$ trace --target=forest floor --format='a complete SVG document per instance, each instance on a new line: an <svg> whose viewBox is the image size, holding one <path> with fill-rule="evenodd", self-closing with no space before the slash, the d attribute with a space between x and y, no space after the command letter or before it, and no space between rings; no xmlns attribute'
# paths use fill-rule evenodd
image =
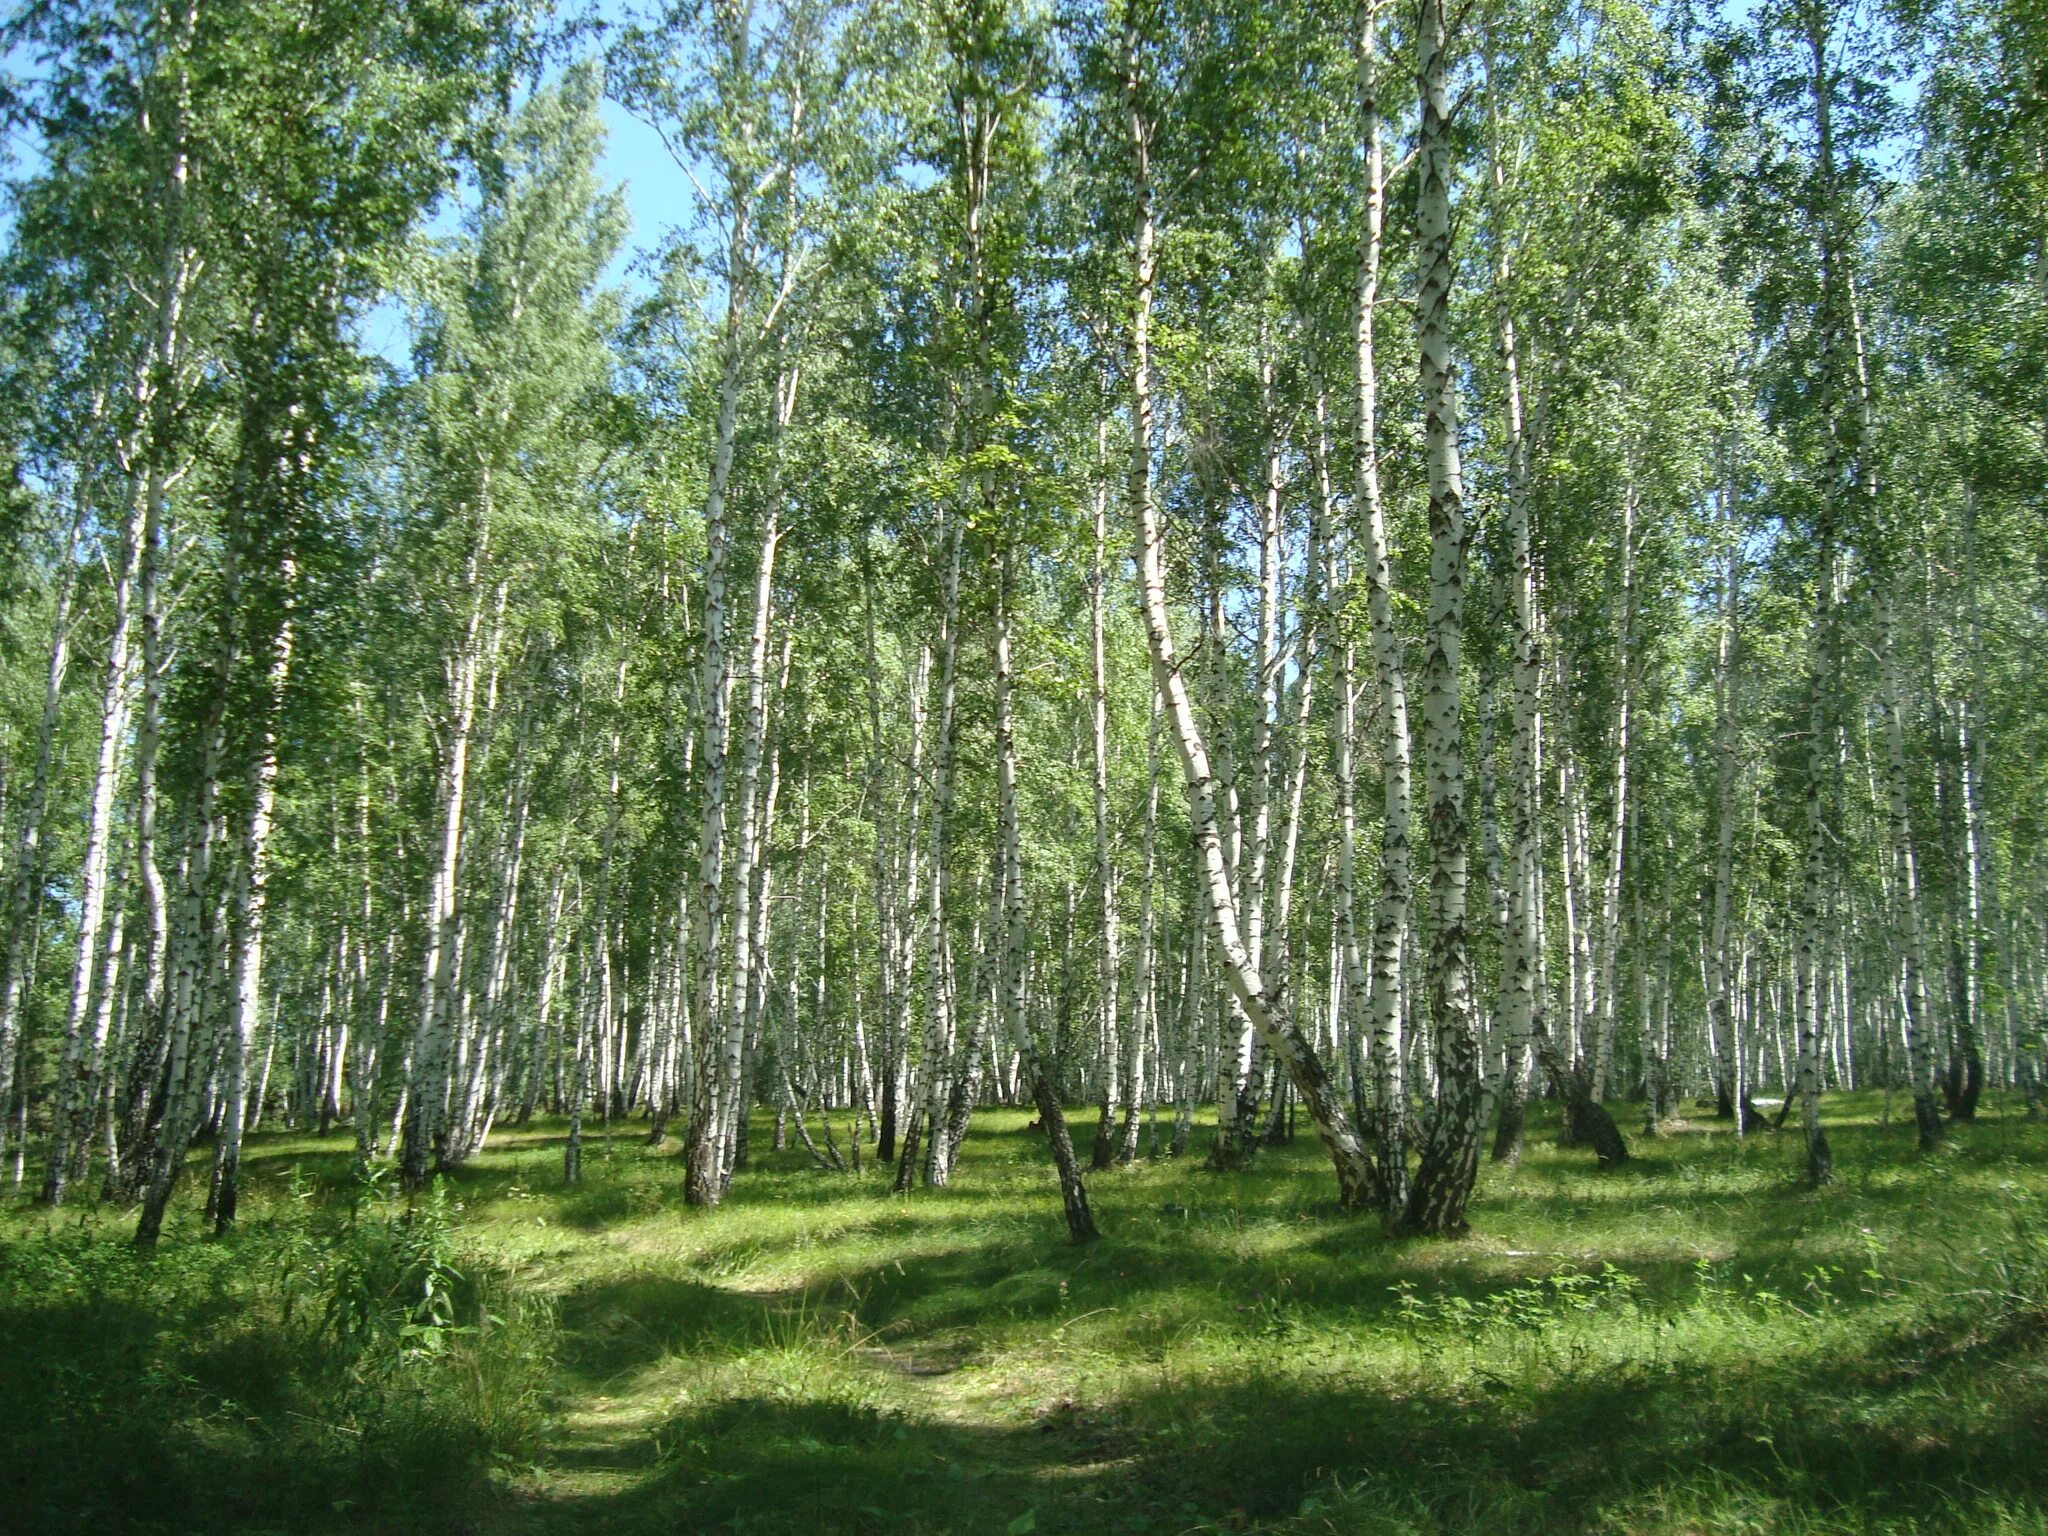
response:
<svg viewBox="0 0 2048 1536"><path fill-rule="evenodd" d="M978 1114L953 1189L894 1197L886 1168L841 1178L760 1150L720 1210L687 1209L676 1148L650 1149L638 1121L591 1137L582 1186L562 1188L560 1124L510 1131L413 1211L391 1189L350 1181L348 1135L255 1137L241 1227L213 1243L188 1205L151 1259L131 1254L125 1217L8 1202L0 1212L0 1529L16 1532L411 1532L474 1536L716 1531L834 1533L1709 1533L2048 1532L2048 1131L2000 1100L1933 1158L1914 1153L1909 1103L1842 1095L1826 1104L1840 1182L1819 1194L1801 1189L1796 1135L1735 1138L1709 1119L1671 1127L1624 1168L1601 1174L1538 1113L1519 1169L1484 1168L1468 1239L1396 1242L1331 1208L1334 1181L1308 1132L1243 1175L1212 1174L1196 1154L1094 1174L1089 1189L1105 1237L1084 1249L1066 1244L1044 1139L1016 1112Z"/></svg>

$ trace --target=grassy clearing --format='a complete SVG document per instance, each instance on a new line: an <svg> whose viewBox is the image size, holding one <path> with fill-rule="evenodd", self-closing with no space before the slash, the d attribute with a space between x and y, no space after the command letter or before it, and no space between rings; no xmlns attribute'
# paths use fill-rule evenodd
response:
<svg viewBox="0 0 2048 1536"><path fill-rule="evenodd" d="M1798 1190L1794 1139L1734 1139L1705 1123L1642 1145L1637 1163L1604 1176L1538 1131L1519 1171L1486 1170L1467 1241L1396 1244L1328 1209L1332 1185L1311 1140L1268 1153L1254 1173L1219 1177L1186 1158L1097 1175L1090 1186L1106 1238L1085 1250L1065 1245L1044 1144L1017 1113L979 1116L954 1190L891 1197L885 1169L855 1181L760 1153L721 1211L686 1210L678 1159L626 1133L592 1147L582 1188L559 1188L560 1127L511 1133L408 1221L395 1195L350 1186L344 1138L259 1137L244 1228L228 1243L203 1242L189 1213L152 1261L128 1254L125 1220L12 1206L0 1218L0 1525L12 1530L553 1532L1606 1532L1617 1533L2048 1532L2048 1130L1995 1110L1932 1160L1912 1153L1910 1124L1879 1128L1877 1099L1837 1098L1828 1107L1842 1183L1819 1195Z"/></svg>

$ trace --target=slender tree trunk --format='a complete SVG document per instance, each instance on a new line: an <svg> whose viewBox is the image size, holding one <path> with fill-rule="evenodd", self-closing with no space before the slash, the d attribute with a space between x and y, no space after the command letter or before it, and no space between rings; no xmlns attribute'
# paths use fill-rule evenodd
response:
<svg viewBox="0 0 2048 1536"><path fill-rule="evenodd" d="M1973 828L1968 808L1972 795L1965 703L1958 699L1951 708L1936 704L1936 767L1938 802L1950 866L1948 939L1951 1037L1944 1091L1950 1117L1963 1122L1973 1121L1984 1078L1984 1059L1979 1002L1978 932L1981 915Z"/></svg>
<svg viewBox="0 0 2048 1536"><path fill-rule="evenodd" d="M437 790L439 836L426 913L426 946L422 969L420 1008L413 1041L411 1080L400 1161L402 1179L411 1188L425 1184L445 1147L447 1098L453 1063L454 1012L460 977L457 944L461 912L460 891L470 755L475 725L485 603L480 577L489 530L486 513L481 512L465 558L464 583L471 602L464 630L448 668L448 713Z"/></svg>
<svg viewBox="0 0 2048 1536"><path fill-rule="evenodd" d="M1385 195L1384 148L1378 98L1378 0L1362 0L1355 39L1359 130L1365 154L1364 211L1354 317L1355 534L1361 539L1371 646L1379 687L1382 742L1383 811L1380 892L1374 920L1370 979L1365 995L1369 1004L1378 1195L1383 1216L1390 1225L1401 1221L1409 1196L1402 959L1412 900L1411 811L1413 754L1403 645L1394 617L1391 553L1380 481L1377 395L1376 322L1382 254Z"/></svg>
<svg viewBox="0 0 2048 1536"><path fill-rule="evenodd" d="M1541 879L1539 740L1542 674L1532 544L1529 449L1525 427L1518 338L1509 296L1510 266L1507 241L1499 231L1494 306L1495 345L1503 373L1506 451L1510 605L1513 622L1511 679L1513 698L1509 750L1509 847L1505 874L1507 922L1502 937L1497 1027L1503 1041L1498 1115L1492 1160L1513 1165L1520 1160L1526 1087L1521 1072L1532 1041L1542 1032L1537 905ZM1492 131L1492 178L1496 199L1504 194L1506 154L1500 135L1490 53L1487 80Z"/></svg>
<svg viewBox="0 0 2048 1536"><path fill-rule="evenodd" d="M235 498L229 505L209 693L200 729L198 774L188 807L178 895L174 906L166 994L164 1103L148 1148L135 1243L145 1249L156 1244L190 1141L200 1125L214 1057L213 1020L218 956L225 933L215 869L216 853L225 835L218 807L226 760L228 699L243 656L239 612L244 596L246 515Z"/></svg>
<svg viewBox="0 0 2048 1536"><path fill-rule="evenodd" d="M1449 1234L1466 1230L1465 1210L1475 1180L1483 1109L1466 931L1467 863L1460 708L1465 520L1450 309L1453 266L1450 185L1454 162L1447 81L1450 26L1443 0L1422 0L1418 38L1418 79L1421 113L1417 150L1418 341L1431 542L1431 591L1423 676L1423 738L1429 809L1433 906L1429 956L1429 1008L1439 1079L1438 1099L1423 1140L1404 1225L1417 1232Z"/></svg>
<svg viewBox="0 0 2048 1536"><path fill-rule="evenodd" d="M1013 587L1008 544L1000 555L994 641L995 658L994 711L999 802L1000 884L1002 895L1000 994L1006 1035L1020 1054L1028 1089L1052 1144L1070 1238L1083 1243L1098 1236L1058 1093L1054 1063L1045 1060L1026 1015L1026 941L1023 862L1017 794L1017 765L1012 706L1011 612Z"/></svg>
<svg viewBox="0 0 2048 1536"><path fill-rule="evenodd" d="M147 505L145 476L135 477L131 503L124 516L113 571L113 614L101 692L99 742L88 803L85 843L77 888L78 916L70 992L52 1114L52 1125L42 1199L53 1207L64 1202L74 1150L87 1141L96 1085L91 1079L91 1002L101 957L116 795L127 736L132 675L131 658L136 572Z"/></svg>
<svg viewBox="0 0 2048 1536"><path fill-rule="evenodd" d="M1133 1044L1121 1039L1118 1014L1120 964L1118 915L1110 847L1109 766L1105 632L1108 485L1100 482L1095 494L1090 589L1092 799L1094 816L1095 890L1099 928L1098 959L1098 1001L1101 1014L1099 1071L1101 1113L1090 1161L1097 1170L1109 1166L1117 1151L1116 1118L1118 1093L1124 1086L1122 1048L1143 1052L1141 1021ZM1098 461L1106 455L1107 421L1097 424Z"/></svg>
<svg viewBox="0 0 2048 1536"><path fill-rule="evenodd" d="M745 704L734 871L736 887L746 905L734 921L731 970L725 987L713 1103L714 1122L706 1134L719 1159L710 1183L703 1185L693 1203L717 1204L728 1189L735 1136L739 1135L747 1108L741 1101L755 930L752 906L761 827L756 813L767 728L767 651L773 611L773 575L780 532L773 501L763 530L755 580L755 604L745 672Z"/></svg>
<svg viewBox="0 0 2048 1536"><path fill-rule="evenodd" d="M1149 1099L1155 1114L1153 1151L1156 1155L1156 1092L1148 1092L1148 1060L1157 1061L1160 1055L1156 1038L1159 1013L1159 992L1155 973L1157 950L1156 884L1161 712L1159 694L1154 687L1147 742L1147 787L1143 829L1139 933L1132 969L1133 983L1139 994L1132 1041L1125 1063L1125 1110L1118 1161L1126 1164L1137 1158L1139 1137L1139 1116L1142 1103Z"/></svg>
<svg viewBox="0 0 2048 1536"><path fill-rule="evenodd" d="M1936 1088L1933 1049L1933 1026L1926 987L1927 957L1919 889L1917 851L1912 828L1902 700L1896 657L1895 619L1889 600L1882 600L1880 636L1886 757L1886 795L1891 827L1895 892L1903 942L1902 1006L1919 1144L1923 1151L1937 1148L1944 1136Z"/></svg>
<svg viewBox="0 0 2048 1536"><path fill-rule="evenodd" d="M1599 991L1597 1032L1591 1090L1593 1101L1604 1101L1610 1090L1619 1012L1617 986L1622 888L1630 823L1629 780L1634 679L1633 612L1635 601L1635 526L1636 492L1632 483L1623 496L1622 571L1617 655L1620 683L1614 734L1614 775L1597 943L1596 971Z"/></svg>
<svg viewBox="0 0 2048 1536"><path fill-rule="evenodd" d="M43 891L45 853L44 830L63 689L69 666L73 622L72 605L76 582L75 550L85 505L81 498L65 541L55 602L32 776L18 819L6 898L4 951L0 951L0 1047L0 1114L6 1114L15 1101L17 1060L21 1054L23 1005L27 990L30 953L39 918Z"/></svg>
<svg viewBox="0 0 2048 1536"><path fill-rule="evenodd" d="M217 1234L230 1229L237 1215L242 1134L248 1115L247 1090L248 1066L259 1021L268 894L269 843L273 824L278 766L276 743L277 716L292 662L293 638L290 620L286 617L272 643L264 686L257 749L248 769L248 807L245 814L236 872L230 971L230 1026L226 1103L216 1160L212 1206ZM288 567L283 576L288 588L293 576Z"/></svg>
<svg viewBox="0 0 2048 1536"><path fill-rule="evenodd" d="M1797 1088L1808 1155L1807 1180L1817 1186L1832 1182L1832 1157L1820 1118L1822 1032L1825 1012L1821 998L1826 940L1830 863L1830 747L1834 732L1828 692L1833 686L1832 656L1834 557L1832 537L1823 523L1812 630L1808 704L1805 803L1807 821L1794 970L1795 1004L1797 1016Z"/></svg>
<svg viewBox="0 0 2048 1536"><path fill-rule="evenodd" d="M733 210L728 230L726 315L720 347L720 380L712 458L704 507L703 644L697 687L700 730L701 813L698 833L697 904L693 910L693 1004L703 1027L698 1031L695 1098L685 1146L685 1200L694 1205L716 1205L722 1195L723 1144L719 1131L729 1108L719 1101L724 1034L711 1022L725 1017L719 974L724 945L727 770L730 670L727 643L727 570L730 536L725 505L737 443L738 415L745 371L751 255L751 206L743 195ZM733 29L732 52L743 62L746 29L743 21ZM744 185L744 171L733 180L736 191Z"/></svg>
<svg viewBox="0 0 2048 1536"><path fill-rule="evenodd" d="M1832 80L1827 55L1828 19L1824 5L1808 0L1802 8L1812 59L1811 87L1817 143L1814 223L1820 266L1821 393L1825 427L1826 485L1815 528L1817 555L1809 680L1805 849L1794 978L1798 1036L1797 1086L1807 1150L1807 1181L1817 1186L1833 1181L1832 1156L1819 1116L1823 1009L1821 994L1831 891L1832 758L1836 732L1833 708L1837 501L1847 476L1854 475L1859 492L1867 488L1856 433L1843 407L1847 376L1847 250L1841 224L1832 131Z"/></svg>
<svg viewBox="0 0 2048 1536"><path fill-rule="evenodd" d="M1988 747L1989 723L1985 706L1987 695L1977 549L1978 498L1973 487L1966 487L1961 535L1969 675L1969 774L1964 808L1972 852L1972 874L1979 896L1980 969L1995 974L2001 1003L2002 1024L2001 1039L2008 1063L2007 1081L2031 1083L2029 1071L2020 1064L2021 1032L2018 1019L2019 986L2015 962L2015 938L2007 926L2001 895L1997 851L1987 808L1990 798ZM1982 963L1982 944L1987 938L1994 952L1991 963ZM1868 412L1868 386L1861 393ZM1862 361L1860 326L1858 360Z"/></svg>
<svg viewBox="0 0 2048 1536"><path fill-rule="evenodd" d="M957 683L960 621L960 595L964 518L954 516L944 531L939 677L933 752L928 907L925 917L926 1028L929 1146L924 1178L929 1187L947 1186L971 1102L963 1103L958 1135L950 1107L962 1075L954 1069L957 1022L957 999L951 937L951 827L954 793Z"/></svg>
<svg viewBox="0 0 2048 1536"><path fill-rule="evenodd" d="M1737 1107L1740 1051L1732 1002L1731 933L1740 741L1736 663L1739 640L1739 596L1741 576L1741 547L1733 472L1722 490L1723 567L1718 584L1718 619L1714 681L1716 762L1712 929L1708 946L1706 983L1717 1117L1735 1121L1738 1138L1744 1133Z"/></svg>

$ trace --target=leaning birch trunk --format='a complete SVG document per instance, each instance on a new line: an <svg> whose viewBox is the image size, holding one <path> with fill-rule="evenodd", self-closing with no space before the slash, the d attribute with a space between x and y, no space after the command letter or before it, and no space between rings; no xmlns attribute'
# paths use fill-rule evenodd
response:
<svg viewBox="0 0 2048 1536"><path fill-rule="evenodd" d="M1430 600L1422 685L1423 735L1432 863L1428 1001L1439 1083L1436 1107L1425 1133L1404 1224L1417 1232L1446 1234L1464 1231L1466 1206L1476 1177L1482 1103L1466 929L1467 860L1460 708L1465 516L1450 305L1453 266L1450 183L1454 162L1447 81L1450 34L1444 0L1423 0L1418 31L1417 256L1419 271L1416 318L1431 542Z"/></svg>
<svg viewBox="0 0 2048 1536"><path fill-rule="evenodd" d="M213 865L219 839L216 811L225 745L222 718L227 681L235 652L223 652L218 695L204 730L199 789L188 815L177 902L174 906L170 964L164 1004L167 1016L164 1103L147 1149L142 1204L135 1241L146 1249L157 1241L172 1192L198 1121L205 1083L211 1071L211 1041L206 1037L214 987L208 940L216 936Z"/></svg>
<svg viewBox="0 0 2048 1536"><path fill-rule="evenodd" d="M105 906L113 801L127 728L127 693L139 563L161 510L175 407L171 394L178 374L185 307L196 264L185 236L185 201L192 166L186 131L190 85L186 55L197 24L196 4L180 8L171 44L173 89L168 128L169 157L158 215L163 233L153 304L156 322L147 344L138 350L127 389L130 417L118 448L126 489L118 562L113 573L113 613L102 698L101 729L77 898L80 911L71 995L53 1117L49 1169L42 1196L52 1205L63 1201L70 1150L85 1139L95 1085L84 1081L86 1013ZM7 1034L6 1018L0 1015L0 1038Z"/></svg>
<svg viewBox="0 0 2048 1536"><path fill-rule="evenodd" d="M1939 1146L1944 1135L1935 1077L1932 1022L1926 983L1928 961L1919 890L1917 851L1913 835L1901 689L1896 656L1896 624L1889 597L1881 599L1880 636L1886 763L1886 788L1904 959L1901 998L1919 1147L1928 1152Z"/></svg>
<svg viewBox="0 0 2048 1536"><path fill-rule="evenodd" d="M1196 647L1206 655L1203 705L1214 745L1212 768L1225 867L1234 892L1239 891L1246 872L1244 825L1245 808L1239 793L1230 702L1234 689L1229 666L1229 623L1226 613L1226 578L1220 553L1227 541L1220 493L1208 483L1215 477L1204 474L1203 499L1207 525L1201 536L1201 584L1203 631ZM1204 1053L1212 1049L1210 1089L1217 1106L1217 1131L1211 1145L1211 1166L1227 1165L1246 1144L1239 1125L1251 1096L1247 1091L1257 1053L1257 1031L1249 1016L1226 991L1212 1030L1203 1031Z"/></svg>
<svg viewBox="0 0 2048 1536"><path fill-rule="evenodd" d="M1125 90L1131 141L1136 156L1134 260L1136 287L1132 340L1132 442L1129 492L1146 629L1155 685L1160 690L1183 762L1203 900L1232 994L1287 1072L1335 1165L1342 1204L1354 1208L1377 1202L1378 1189L1371 1156L1352 1123L1321 1060L1287 1013L1283 992L1252 967L1244 947L1217 815L1214 778L1171 632L1165 581L1164 529L1152 492L1149 340L1154 276L1154 231L1149 166L1152 125L1144 109L1140 37L1134 23L1127 28Z"/></svg>
<svg viewBox="0 0 2048 1536"><path fill-rule="evenodd" d="M141 644L140 707L134 742L134 806L135 864L141 887L145 925L142 974L135 1001L140 1011L120 1096L111 1111L110 1134L119 1146L119 1159L110 1156L104 1195L124 1203L133 1197L145 1119L160 1076L165 1040L164 1002L170 932L170 893L159 858L159 767L164 688L169 662L164 636L165 607L162 579L166 475L161 466L153 466L137 576Z"/></svg>

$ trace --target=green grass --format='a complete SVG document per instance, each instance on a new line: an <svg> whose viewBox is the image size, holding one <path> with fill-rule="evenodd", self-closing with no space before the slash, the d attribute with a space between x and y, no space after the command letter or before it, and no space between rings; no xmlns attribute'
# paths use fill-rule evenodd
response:
<svg viewBox="0 0 2048 1536"><path fill-rule="evenodd" d="M1639 1145L1635 1163L1607 1175L1554 1146L1540 1117L1520 1170L1484 1169L1468 1240L1395 1243L1330 1209L1334 1181L1308 1136L1244 1174L1214 1175L1192 1157L1095 1175L1090 1191L1105 1238L1082 1250L1066 1244L1044 1143L1015 1112L977 1116L953 1190L890 1196L886 1169L852 1180L759 1152L722 1210L688 1210L675 1151L645 1148L637 1124L590 1146L581 1188L559 1187L561 1126L507 1134L409 1224L395 1195L350 1188L346 1137L259 1136L247 1152L247 1219L229 1242L205 1242L188 1210L150 1261L129 1255L124 1217L7 1206L0 1221L0 1529L23 1531L570 1533L1364 1532L1699 1533L2048 1532L2048 1133L1998 1106L1931 1160L1914 1154L1910 1122L1879 1127L1876 1098L1834 1097L1827 1108L1841 1182L1818 1194L1799 1189L1796 1137L1734 1139L1708 1122Z"/></svg>

